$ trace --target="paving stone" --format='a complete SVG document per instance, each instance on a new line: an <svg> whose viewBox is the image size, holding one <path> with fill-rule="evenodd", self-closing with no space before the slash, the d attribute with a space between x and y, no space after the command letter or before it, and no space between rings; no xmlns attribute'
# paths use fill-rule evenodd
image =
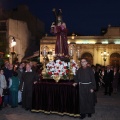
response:
<svg viewBox="0 0 120 120"><path fill-rule="evenodd" d="M84 120L120 120L120 88L119 91L117 94L113 94L110 96L106 96L103 94L104 90L105 89L101 88L100 89L97 93L97 103L95 107L95 112L96 110L95 114L93 114L91 118L86 117ZM0 111L0 120L79 120L79 118L78 117L74 117L66 116L67 115L62 116L54 114L37 113L35 113L28 111L24 110L21 106L16 107L18 108L14 108L8 107L4 108L1 110Z"/></svg>

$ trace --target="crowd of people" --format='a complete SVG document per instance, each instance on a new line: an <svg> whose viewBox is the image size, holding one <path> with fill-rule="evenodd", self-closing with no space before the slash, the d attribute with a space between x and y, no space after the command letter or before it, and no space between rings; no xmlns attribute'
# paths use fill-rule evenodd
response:
<svg viewBox="0 0 120 120"><path fill-rule="evenodd" d="M4 65L0 70L0 109L5 108L3 107L11 106L11 108L19 107L18 106L18 104L23 105L21 106L27 110L31 110L32 104L32 85L39 81L40 77L40 66L31 62L27 63L22 62L14 65L10 64L7 60Z"/></svg>
<svg viewBox="0 0 120 120"><path fill-rule="evenodd" d="M115 67L108 65L106 66L91 66L93 70L96 82L96 91L99 91L100 87L102 87L103 85L104 89L104 95L109 95L110 97L112 93L116 94L118 91L118 86L120 82L120 69L119 67Z"/></svg>
<svg viewBox="0 0 120 120"><path fill-rule="evenodd" d="M81 66L77 71L74 80L73 86L79 85L79 94L80 114L80 118L83 119L88 115L88 117L91 117L94 112L95 114L95 105L97 101L96 91L97 93L101 87L104 88L104 95L108 95L110 96L113 94L117 94L118 90L118 86L120 82L120 68L118 67L114 67L109 65L107 66L95 65L97 66L92 65L92 67L88 62L86 58L82 58L80 61ZM10 64L7 60L4 65L5 66L0 69L0 109L9 106L12 108L18 107L18 104L22 105L22 107L26 110L31 110L32 108L32 85L37 83L38 81L42 79L41 72L41 68L39 68L43 66L33 65L32 62L26 63L22 62L18 64L14 65Z"/></svg>

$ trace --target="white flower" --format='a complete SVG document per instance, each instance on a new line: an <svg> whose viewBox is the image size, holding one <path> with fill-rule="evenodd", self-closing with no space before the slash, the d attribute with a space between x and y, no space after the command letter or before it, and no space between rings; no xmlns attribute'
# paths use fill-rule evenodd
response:
<svg viewBox="0 0 120 120"><path fill-rule="evenodd" d="M72 71L74 75L75 75L77 68L78 70L78 65L76 64L74 60L70 63L71 62L67 62L69 63L59 60L54 61L56 62L52 61L48 63L47 63L46 67L47 69L47 73L52 76L54 75L58 75L63 76L64 75L68 75L70 71L70 67Z"/></svg>

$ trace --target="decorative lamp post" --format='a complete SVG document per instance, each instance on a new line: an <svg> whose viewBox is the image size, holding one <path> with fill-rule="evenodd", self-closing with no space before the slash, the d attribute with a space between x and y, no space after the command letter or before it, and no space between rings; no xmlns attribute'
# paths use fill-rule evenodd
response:
<svg viewBox="0 0 120 120"><path fill-rule="evenodd" d="M43 67L42 74L44 75L46 72L46 59L48 58L48 54L49 48L46 46L44 46L40 49L42 50L43 62Z"/></svg>
<svg viewBox="0 0 120 120"><path fill-rule="evenodd" d="M105 65L105 61L106 63L107 58L109 55L109 53L105 51L103 52L101 52L101 56L102 56L104 63L104 67Z"/></svg>
<svg viewBox="0 0 120 120"><path fill-rule="evenodd" d="M12 52L11 50L12 60L12 65L13 63L15 53L16 54L14 50L14 46L16 46L16 41L14 37L12 37L11 44Z"/></svg>

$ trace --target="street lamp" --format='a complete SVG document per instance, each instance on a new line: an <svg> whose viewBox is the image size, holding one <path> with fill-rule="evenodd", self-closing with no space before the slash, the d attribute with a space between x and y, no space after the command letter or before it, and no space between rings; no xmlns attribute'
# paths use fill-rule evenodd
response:
<svg viewBox="0 0 120 120"><path fill-rule="evenodd" d="M11 44L12 52L11 50L12 60L12 65L13 63L15 53L16 54L14 50L14 46L16 45L16 41L14 37L12 37Z"/></svg>
<svg viewBox="0 0 120 120"><path fill-rule="evenodd" d="M107 58L109 55L109 53L105 51L103 52L101 52L101 56L102 56L104 63L104 67L105 65L105 61L106 63Z"/></svg>

